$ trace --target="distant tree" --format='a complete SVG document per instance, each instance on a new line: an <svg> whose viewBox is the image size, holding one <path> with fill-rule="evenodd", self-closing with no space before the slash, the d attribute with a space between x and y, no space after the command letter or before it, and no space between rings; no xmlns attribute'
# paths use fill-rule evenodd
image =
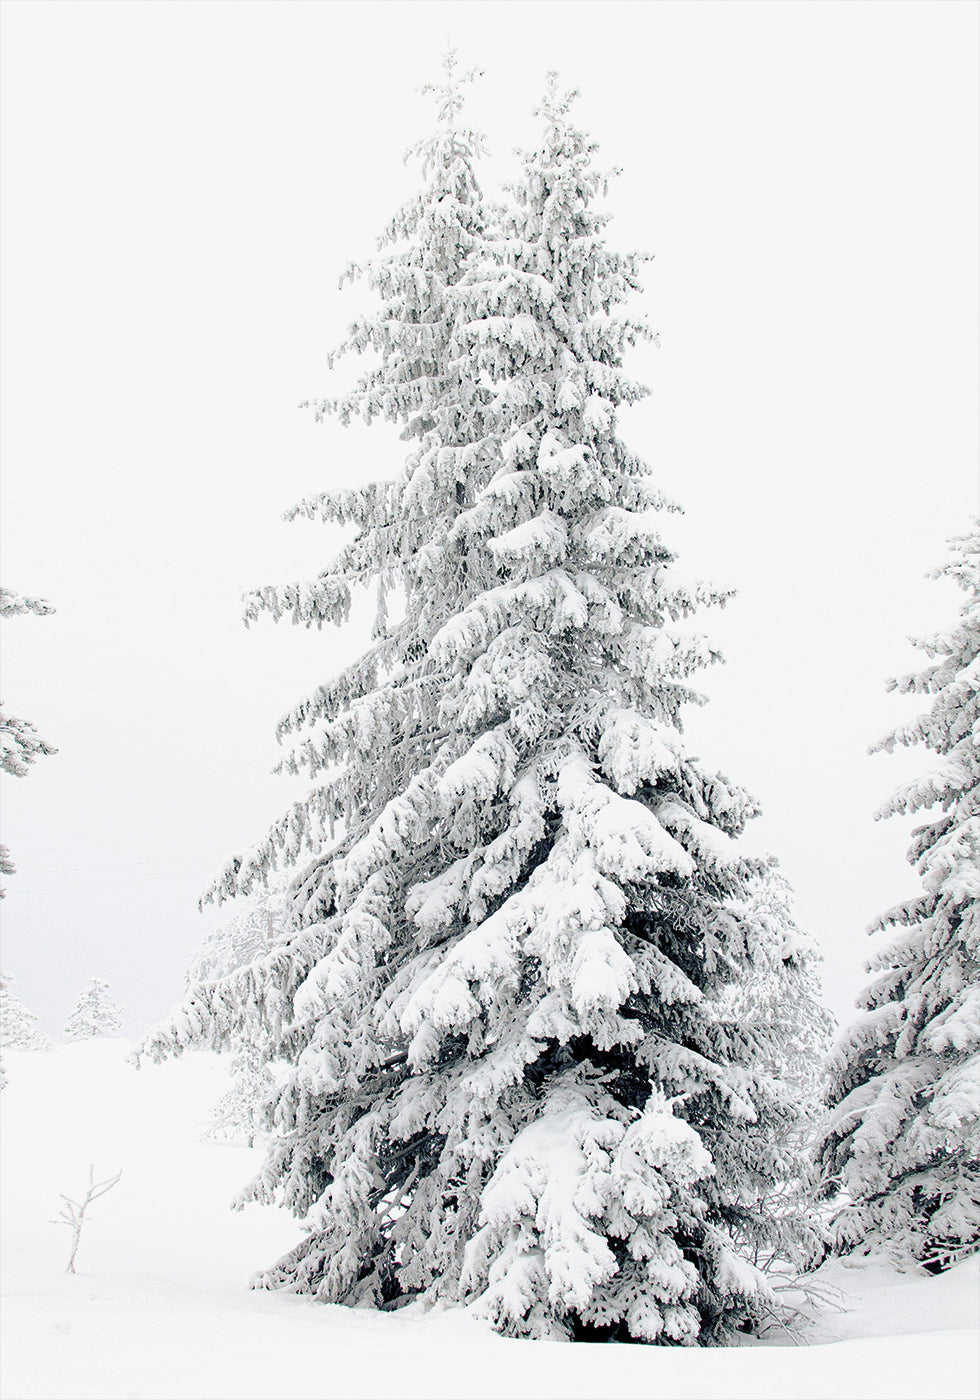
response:
<svg viewBox="0 0 980 1400"><path fill-rule="evenodd" d="M71 1041L101 1037L113 1037L121 1034L121 1022L122 1008L111 998L109 984L102 979L92 978L85 984L65 1025L65 1034Z"/></svg>
<svg viewBox="0 0 980 1400"><path fill-rule="evenodd" d="M950 631L916 642L931 660L923 670L889 682L889 689L931 697L927 711L874 746L890 752L898 745L922 745L938 756L939 764L928 774L901 787L876 815L883 817L938 807L938 815L914 831L908 858L922 881L922 893L881 915L870 932L896 926L903 931L870 961L869 970L879 974L858 1002L865 1010L842 1038L833 1055L828 1095L832 1111L818 1154L827 1193L841 1192L833 1233L837 1249L885 1250L898 1259L940 1269L978 1247L980 1233L980 675L980 525L950 541L954 557L931 575L951 578L965 593L957 624Z"/></svg>
<svg viewBox="0 0 980 1400"><path fill-rule="evenodd" d="M57 750L41 738L30 722L8 714L0 708L0 769L14 776L24 776L39 756L55 754ZM54 612L53 607L45 600L22 596L0 587L0 619L28 613L44 615ZM15 868L8 848L0 843L0 874L15 874ZM0 899L6 893L0 884Z"/></svg>
<svg viewBox="0 0 980 1400"><path fill-rule="evenodd" d="M284 882L279 880L266 889L259 889L243 899L230 917L208 932L187 967L184 980L187 986L221 978L262 956L281 941L284 931L291 926L291 915Z"/></svg>
<svg viewBox="0 0 980 1400"><path fill-rule="evenodd" d="M271 1126L270 1109L277 1095L278 1080L270 1068L266 1055L262 1050L243 1041L239 1043L231 1058L231 1082L227 1091L218 1101L214 1108L211 1122L204 1134L205 1139L237 1138L244 1137L249 1147L254 1146L256 1139L267 1134Z"/></svg>
<svg viewBox="0 0 980 1400"><path fill-rule="evenodd" d="M185 979L192 996L200 985L219 980L252 963L282 943L285 931L292 925L284 883L280 880L271 888L254 892L242 901L242 907L228 920L209 932L188 967ZM237 1035L223 1048L231 1053L231 1084L214 1107L212 1121L204 1133L205 1139L245 1137L250 1148L258 1136L266 1134L270 1126L270 1107L277 1093L278 1079L269 1065L270 1051L268 1034L258 1022L251 1027L248 1034Z"/></svg>
<svg viewBox="0 0 980 1400"><path fill-rule="evenodd" d="M807 1264L826 1247L812 1210L812 1143L824 1110L822 1098L826 1061L837 1022L822 1002L817 967L821 957L815 940L795 923L792 887L773 858L747 881L745 896L733 905L740 919L752 930L750 963L743 977L725 985L718 1003L722 1020L740 1028L741 1033L758 1037L762 1064L779 1092L794 1105L795 1112L785 1115L773 1134L773 1124L762 1126L777 1150L772 1177L762 1182L757 1206L794 1225L786 1234L798 1243L800 1264ZM755 1250L754 1258L760 1262L775 1262L772 1255L764 1261Z"/></svg>
<svg viewBox="0 0 980 1400"><path fill-rule="evenodd" d="M19 1050L29 1050L46 1049L50 1047L50 1039L40 1030L37 1017L12 990L15 979L8 973L1 973L0 978L0 1046L6 1049Z"/></svg>

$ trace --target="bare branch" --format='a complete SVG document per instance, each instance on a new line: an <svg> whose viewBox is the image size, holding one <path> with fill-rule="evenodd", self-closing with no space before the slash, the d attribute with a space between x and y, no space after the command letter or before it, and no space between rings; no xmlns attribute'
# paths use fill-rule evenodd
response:
<svg viewBox="0 0 980 1400"><path fill-rule="evenodd" d="M63 1193L60 1198L65 1203L59 1216L49 1223L68 1225L72 1230L72 1237L70 1255L66 1271L75 1274L75 1261L87 1210L91 1203L117 1184L122 1174L121 1169L115 1176L98 1183L94 1180L94 1164L90 1164L87 1192L79 1203Z"/></svg>

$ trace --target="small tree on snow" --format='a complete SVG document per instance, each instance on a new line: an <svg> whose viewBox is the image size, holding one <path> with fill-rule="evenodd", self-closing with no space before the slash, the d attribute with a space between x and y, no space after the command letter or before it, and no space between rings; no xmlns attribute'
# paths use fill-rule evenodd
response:
<svg viewBox="0 0 980 1400"><path fill-rule="evenodd" d="M29 1050L46 1049L50 1047L50 1039L40 1030L37 1017L13 991L14 978L8 973L1 973L0 978L0 1044L4 1049L19 1050Z"/></svg>
<svg viewBox="0 0 980 1400"><path fill-rule="evenodd" d="M199 984L227 977L238 969L255 961L279 944L292 920L283 888L275 887L251 894L233 917L209 932L187 969L186 980L191 992ZM231 1043L220 1047L231 1052L231 1085L214 1107L211 1123L204 1134L205 1138L230 1138L244 1136L251 1148L257 1137L268 1132L270 1106L275 1098L278 1080L269 1067L268 1035L256 1024L250 1033L252 1038L237 1035Z"/></svg>
<svg viewBox="0 0 980 1400"><path fill-rule="evenodd" d="M196 983L213 981L227 976L237 969L254 961L278 945L292 922L287 896L281 882L266 889L260 889L250 894L229 918L208 932L188 965L185 975L185 982L189 989Z"/></svg>
<svg viewBox="0 0 980 1400"><path fill-rule="evenodd" d="M424 188L396 220L368 275L384 304L348 341L381 356L338 412L399 421L412 448L398 478L359 490L336 490L303 504L297 513L355 526L355 538L314 584L260 590L248 606L313 626L346 618L352 586L378 586L378 618L369 652L285 717L279 735L295 742L283 765L318 781L260 845L230 863L217 893L240 894L306 849L314 858L293 882L294 927L266 955L223 980L200 984L146 1047L159 1056L195 1042L227 1044L259 1025L291 1070L280 1090L269 1162L246 1198L278 1198L308 1218L309 1234L263 1281L346 1303L474 1298L499 1328L527 1335L613 1334L674 1343L723 1337L764 1305L766 1286L735 1243L778 1245L783 1223L755 1205L777 1168L774 1138L798 1110L764 1067L766 1038L718 1015L717 995L751 963L754 929L735 907L751 869L734 844L755 807L746 793L687 754L679 731L690 675L716 655L673 623L720 595L679 581L650 513L665 503L616 430L617 411L645 392L623 370L623 350L645 333L620 307L637 285L638 261L609 251L594 203L606 183L554 84L545 99L543 143L526 160L509 214L487 212L473 170L482 143L460 125L461 87L449 71L437 134L422 147ZM389 620L384 595L401 587L405 613ZM321 855L339 821L344 837Z"/></svg>
<svg viewBox="0 0 980 1400"><path fill-rule="evenodd" d="M0 708L0 770L15 776L24 776L39 756L55 754L57 750L40 737L30 722L8 714ZM0 588L0 619L28 613L44 615L54 612L52 606L43 599L24 597L4 588ZM13 874L15 870L8 848L0 843L0 874ZM0 898L6 892L0 884Z"/></svg>
<svg viewBox="0 0 980 1400"><path fill-rule="evenodd" d="M64 1033L72 1041L100 1037L113 1037L121 1034L121 1024L122 1008L112 999L108 982L98 978L92 978L84 986L66 1023Z"/></svg>
<svg viewBox="0 0 980 1400"><path fill-rule="evenodd" d="M925 669L889 683L890 688L931 697L929 709L912 723L897 728L875 747L891 752L896 745L922 744L939 757L936 769L899 789L877 816L938 808L938 815L914 831L908 858L922 880L922 894L882 914L870 932L896 926L903 931L870 961L869 970L879 974L861 998L864 1013L842 1037L832 1059L828 1095L832 1111L818 1153L828 1194L842 1193L833 1233L838 1251L859 1247L888 1251L900 1260L941 1268L980 1243L980 703L980 526L966 535L951 541L955 557L932 575L950 577L965 593L957 625L950 632L915 643L931 658Z"/></svg>
<svg viewBox="0 0 980 1400"><path fill-rule="evenodd" d="M776 1130L777 1168L759 1196L759 1208L795 1222L794 1235L801 1247L800 1263L806 1263L825 1249L825 1238L814 1222L812 1210L812 1143L824 1110L822 1099L826 1061L835 1027L835 1019L822 1003L817 967L821 957L814 939L798 926L793 915L793 891L774 858L747 881L745 895L735 905L740 918L753 930L751 961L742 978L723 988L718 1009L723 1019L760 1038L764 1068L798 1106L796 1118L785 1120ZM761 1129L772 1133L772 1124Z"/></svg>
<svg viewBox="0 0 980 1400"><path fill-rule="evenodd" d="M269 1128L269 1111L276 1095L278 1083L261 1049L242 1041L231 1055L231 1086L215 1105L211 1122L204 1134L205 1139L224 1139L244 1137L249 1147L253 1147L257 1137L266 1135Z"/></svg>

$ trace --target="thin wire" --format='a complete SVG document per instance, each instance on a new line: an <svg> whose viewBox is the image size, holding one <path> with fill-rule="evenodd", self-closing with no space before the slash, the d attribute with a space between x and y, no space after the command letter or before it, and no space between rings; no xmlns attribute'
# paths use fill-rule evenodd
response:
<svg viewBox="0 0 980 1400"><path fill-rule="evenodd" d="M91 884L85 883L83 887L86 890L119 888L129 885L164 880L189 879L213 869L209 864L185 871L153 876L144 876L131 879ZM9 893L18 895L29 894L55 895L71 893L70 889L61 889L54 887L46 887L24 888L12 885Z"/></svg>
<svg viewBox="0 0 980 1400"><path fill-rule="evenodd" d="M127 869L149 865L171 864L183 861L217 861L227 857L221 853L201 853L201 854L178 857L162 857L110 865L81 865L73 867L60 867L33 869L24 869L19 872L25 875L39 875L71 873L82 871L93 871Z"/></svg>

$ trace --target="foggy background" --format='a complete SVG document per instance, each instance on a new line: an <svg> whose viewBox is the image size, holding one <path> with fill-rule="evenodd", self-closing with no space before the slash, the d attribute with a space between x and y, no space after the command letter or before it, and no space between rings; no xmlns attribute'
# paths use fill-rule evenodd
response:
<svg viewBox="0 0 980 1400"><path fill-rule="evenodd" d="M978 231L977 7L954 2L492 3L154 3L6 0L1 13L2 554L4 586L51 600L57 614L3 622L3 700L60 750L1 787L4 835L19 872L5 880L3 962L48 1030L58 1032L83 981L104 976L127 1007L127 1032L160 1016L181 993L183 968L206 930L229 912L197 913L196 900L230 852L252 843L305 786L273 775L276 718L362 649L357 619L342 633L239 623L242 588L312 576L327 564L337 532L279 516L306 493L399 471L404 450L392 429L318 426L298 402L336 391L324 361L365 294L336 287L346 263L371 256L376 235L419 179L401 156L435 119L419 85L437 78L447 40L483 72L466 114L490 139L485 188L517 171L512 149L538 138L532 114L550 67L582 91L577 117L621 176L610 189L611 243L653 251L642 307L663 340L629 362L653 395L621 418L624 435L687 513L662 522L686 572L737 587L737 599L701 624L728 660L700 677L711 704L687 718L689 747L756 794L764 810L743 844L778 855L798 894L797 917L822 943L827 1003L847 1019L871 948L866 923L918 887L904 856L911 821L873 822L873 811L902 780L929 767L927 752L867 758L866 746L921 706L885 692L884 679L923 664L905 638L953 625L960 594L923 576L977 509Z"/></svg>

